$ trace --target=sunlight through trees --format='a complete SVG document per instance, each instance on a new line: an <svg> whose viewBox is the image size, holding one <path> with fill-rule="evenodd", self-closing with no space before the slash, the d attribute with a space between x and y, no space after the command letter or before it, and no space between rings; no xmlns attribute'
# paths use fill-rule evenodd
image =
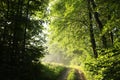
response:
<svg viewBox="0 0 120 80"><path fill-rule="evenodd" d="M87 80L120 80L120 58L119 60L120 54L120 1L118 0L60 0L0 0L0 64L0 78L3 80L40 80L40 79L44 80L49 79L47 80L52 80L52 78L57 79L58 74L62 71L64 67L59 67L59 69L56 69L58 66L53 66L55 69L49 68L52 65L47 65L40 63L46 59L49 63L55 62L56 63L62 63L66 65L79 66L79 69L83 70Z"/></svg>

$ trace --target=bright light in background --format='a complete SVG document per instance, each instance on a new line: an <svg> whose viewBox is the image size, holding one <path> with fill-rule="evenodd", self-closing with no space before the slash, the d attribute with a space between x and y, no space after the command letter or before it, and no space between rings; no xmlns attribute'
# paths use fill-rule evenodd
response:
<svg viewBox="0 0 120 80"><path fill-rule="evenodd" d="M71 58L67 57L66 52L64 49L59 46L58 42L55 42L51 44L46 45L48 46L48 52L49 50L48 54L46 54L44 58L43 57L42 62L53 63L57 63L66 65L70 65L69 64L71 60Z"/></svg>
<svg viewBox="0 0 120 80"><path fill-rule="evenodd" d="M54 42L50 44L49 45L49 41L52 40L47 36L51 34L49 31L50 27L49 29L49 23L50 22L46 21L43 23L42 24L44 27L43 33L46 34L45 38L47 41L48 42L44 44L48 47L48 54L46 54L44 58L43 57L42 62L52 63L50 62L54 63L58 63L66 65L68 65L70 61L70 57L69 59L65 54L66 54L64 49L59 46L57 41L57 43L55 42ZM47 7L47 12L45 12L49 15L50 14L50 10L51 6L55 4L57 1L58 0L53 0L52 2L51 0L51 4L50 2L48 9ZM58 17L53 16L55 17L49 17L51 21L55 19L56 18Z"/></svg>

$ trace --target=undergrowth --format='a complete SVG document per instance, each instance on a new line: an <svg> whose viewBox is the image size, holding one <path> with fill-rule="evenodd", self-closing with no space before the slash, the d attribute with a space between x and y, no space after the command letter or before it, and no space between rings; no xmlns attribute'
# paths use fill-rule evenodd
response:
<svg viewBox="0 0 120 80"><path fill-rule="evenodd" d="M42 71L41 80L57 80L58 77L65 68L65 67L61 65L51 64L46 63L48 64L43 64Z"/></svg>
<svg viewBox="0 0 120 80"><path fill-rule="evenodd" d="M116 47L112 48L99 50L99 57L96 59L91 59L84 63L84 69L86 76L88 80L119 80L120 78L120 66L119 62L120 64L120 58L119 60L120 56L120 47Z"/></svg>

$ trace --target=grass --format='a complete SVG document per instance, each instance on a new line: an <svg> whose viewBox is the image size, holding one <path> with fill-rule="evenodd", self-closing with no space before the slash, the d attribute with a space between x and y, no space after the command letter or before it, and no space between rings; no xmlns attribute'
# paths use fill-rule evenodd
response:
<svg viewBox="0 0 120 80"><path fill-rule="evenodd" d="M44 65L42 71L42 75L41 80L57 80L58 77L65 68L63 65L57 64L55 64L51 63L53 64L47 63L42 64Z"/></svg>

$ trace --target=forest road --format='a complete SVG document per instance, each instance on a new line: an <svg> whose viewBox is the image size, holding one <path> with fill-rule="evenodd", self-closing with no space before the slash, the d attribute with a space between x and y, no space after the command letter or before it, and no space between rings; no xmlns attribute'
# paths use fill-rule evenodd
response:
<svg viewBox="0 0 120 80"><path fill-rule="evenodd" d="M57 80L67 80L67 75L68 77L69 71L72 69L70 68L66 68L61 74L58 78ZM86 80L86 79L83 72L77 69L75 69L76 80Z"/></svg>
<svg viewBox="0 0 120 80"><path fill-rule="evenodd" d="M86 80L85 76L83 72L77 69L75 69L75 74L77 77L77 79L75 80Z"/></svg>
<svg viewBox="0 0 120 80"><path fill-rule="evenodd" d="M61 74L58 78L57 80L67 80L67 76L70 70L70 68L66 68Z"/></svg>

